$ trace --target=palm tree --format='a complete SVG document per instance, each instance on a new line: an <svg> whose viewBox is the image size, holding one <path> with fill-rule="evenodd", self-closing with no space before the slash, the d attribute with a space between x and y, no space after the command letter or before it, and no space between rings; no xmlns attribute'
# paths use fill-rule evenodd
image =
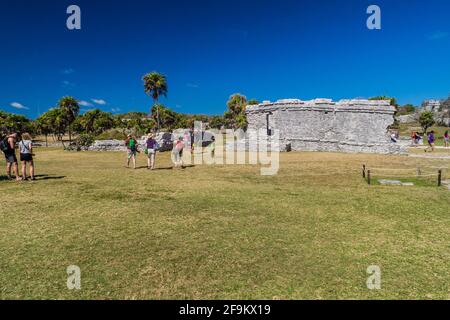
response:
<svg viewBox="0 0 450 320"><path fill-rule="evenodd" d="M161 74L157 72L152 72L145 75L142 79L144 83L144 89L147 94L153 98L155 106L156 104L157 106L159 97L162 96L167 97L168 89L167 81L165 75ZM157 115L157 127L159 132L160 127L159 106L156 107Z"/></svg>
<svg viewBox="0 0 450 320"><path fill-rule="evenodd" d="M79 113L80 109L78 102L75 98L67 96L61 99L58 103L59 108L62 110L65 116L65 121L66 119L69 135L69 143L71 143L71 126L77 117Z"/></svg>
<svg viewBox="0 0 450 320"><path fill-rule="evenodd" d="M225 112L225 118L229 124L234 130L240 128L245 129L247 125L245 110L247 104L247 98L240 94L233 94L229 99L227 103L228 111Z"/></svg>
<svg viewBox="0 0 450 320"><path fill-rule="evenodd" d="M47 148L48 146L48 135L51 134L52 130L50 122L51 122L47 114L45 113L44 113L35 120L35 127L37 131L45 136L46 146Z"/></svg>

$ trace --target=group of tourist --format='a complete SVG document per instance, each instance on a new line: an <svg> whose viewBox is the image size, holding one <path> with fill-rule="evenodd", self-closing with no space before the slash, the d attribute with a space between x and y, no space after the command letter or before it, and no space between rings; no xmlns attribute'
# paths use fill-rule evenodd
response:
<svg viewBox="0 0 450 320"><path fill-rule="evenodd" d="M153 134L149 134L147 137L145 149L144 151L147 156L147 169L151 170L155 169L156 156L156 152L159 147L157 142L155 139ZM135 136L129 135L125 141L125 145L127 149L127 161L126 166L129 167L131 162L132 160L134 169L136 169L136 163L137 153L140 153L139 146L138 142Z"/></svg>
<svg viewBox="0 0 450 320"><path fill-rule="evenodd" d="M0 142L0 148L3 152L5 156L6 162L6 173L8 179L12 180L11 169L15 176L16 181L24 181L28 180L27 175L27 165L29 165L30 180L35 180L35 174L33 156L33 147L31 135L27 133L23 133L20 139L18 133L11 133L4 138ZM16 154L16 145L18 140L21 140L18 144L19 151L20 155L21 166L21 170L22 176L19 175L19 171L18 160Z"/></svg>
<svg viewBox="0 0 450 320"><path fill-rule="evenodd" d="M186 148L193 150L197 147L202 147L198 138L194 138L197 136L187 131L183 136L179 136L173 143L171 158L175 168L183 167L183 150ZM161 148L155 138L154 134L150 133L146 138L144 152L147 157L147 169L154 170L156 162L156 152ZM127 151L126 167L129 168L132 160L134 170L136 168L136 164L137 154L141 152L136 136L128 135L125 144ZM215 154L215 138L211 137L209 149L213 158Z"/></svg>
<svg viewBox="0 0 450 320"><path fill-rule="evenodd" d="M151 133L149 133L145 142L145 147L144 152L147 157L147 169L151 170L155 170L156 160L156 152L160 147L156 140L154 135ZM136 168L136 164L137 154L141 152L139 148L139 144L135 136L129 135L125 141L125 145L127 150L127 158L126 167L129 168L130 166L130 161L132 161L134 170ZM174 143L172 153L172 159L176 167L182 167L183 165L182 158L185 145L183 137L179 137Z"/></svg>
<svg viewBox="0 0 450 320"><path fill-rule="evenodd" d="M155 139L154 135L151 133L149 133L145 142L145 147L144 152L147 157L147 169L151 170L155 170L156 158L156 153L160 146ZM133 168L136 169L136 162L137 154L141 152L139 149L139 145L137 140L135 136L129 135L125 141L125 145L127 149L127 160L126 167L130 167L130 161L134 162L133 163ZM172 152L172 157L175 167L182 167L183 163L182 158L184 146L183 137L181 137L174 142L174 146Z"/></svg>
<svg viewBox="0 0 450 320"><path fill-rule="evenodd" d="M430 131L427 135L427 140L428 146L425 150L425 153L429 151L433 152L435 149L436 136L434 131ZM411 138L412 142L413 145L417 146L422 138L417 132L413 131L411 134ZM449 132L448 130L443 134L444 145L445 149L450 147L450 139Z"/></svg>

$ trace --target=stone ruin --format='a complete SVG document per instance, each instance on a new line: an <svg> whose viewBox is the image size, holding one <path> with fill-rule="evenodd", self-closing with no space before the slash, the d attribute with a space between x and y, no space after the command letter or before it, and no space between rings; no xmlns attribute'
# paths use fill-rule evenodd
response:
<svg viewBox="0 0 450 320"><path fill-rule="evenodd" d="M125 151L127 150L125 145L124 140L97 140L90 146L85 150L94 151ZM156 135L155 139L158 143L160 147L159 151L168 151L173 149L172 133L162 132ZM138 144L140 150L144 150L145 148L147 138L148 137L144 136L137 139Z"/></svg>
<svg viewBox="0 0 450 320"><path fill-rule="evenodd" d="M247 106L246 111L249 130L267 129L268 141L275 130L279 130L280 151L319 151L365 153L398 154L407 152L405 146L392 142L387 128L394 123L395 107L391 106L388 100L374 101L357 99L334 102L330 99L317 99L309 101L305 101L294 99L288 99L275 102L266 101L258 105Z"/></svg>

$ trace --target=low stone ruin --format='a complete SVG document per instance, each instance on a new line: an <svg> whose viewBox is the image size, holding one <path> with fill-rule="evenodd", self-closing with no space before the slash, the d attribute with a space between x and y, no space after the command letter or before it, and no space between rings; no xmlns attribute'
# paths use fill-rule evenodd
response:
<svg viewBox="0 0 450 320"><path fill-rule="evenodd" d="M96 140L92 146L88 147L88 151L126 151L127 149L123 140ZM159 145L160 146L159 151L165 151L172 150L173 146L172 133L162 132L157 134L155 138ZM144 150L146 143L147 137L143 136L138 139L138 143L140 150Z"/></svg>

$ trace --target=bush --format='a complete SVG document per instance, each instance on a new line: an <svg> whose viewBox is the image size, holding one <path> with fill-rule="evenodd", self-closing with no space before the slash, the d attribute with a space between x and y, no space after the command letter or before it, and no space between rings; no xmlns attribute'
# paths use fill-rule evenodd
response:
<svg viewBox="0 0 450 320"><path fill-rule="evenodd" d="M82 134L78 137L77 142L77 146L82 147L87 147L91 146L94 142L94 140L95 140L93 136L89 134Z"/></svg>
<svg viewBox="0 0 450 320"><path fill-rule="evenodd" d="M420 115L419 122L425 134L427 133L427 130L435 124L434 116L433 112L429 111L425 111L427 112L424 112Z"/></svg>

